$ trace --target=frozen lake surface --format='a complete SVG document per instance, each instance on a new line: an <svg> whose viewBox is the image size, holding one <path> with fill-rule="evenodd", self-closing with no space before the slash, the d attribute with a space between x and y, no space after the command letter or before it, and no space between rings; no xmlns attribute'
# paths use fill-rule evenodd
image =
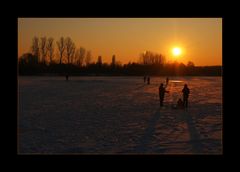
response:
<svg viewBox="0 0 240 172"><path fill-rule="evenodd" d="M156 154L222 154L222 77L169 77L170 81L183 81L176 85L170 84L167 89L171 92L165 95L165 108L159 108L158 87L161 82L165 83L165 77L151 77L151 85L143 84L143 77L71 77L66 82L64 77L19 77L19 103L18 126L18 153L57 154L82 153L93 154L133 154L137 153ZM188 110L172 109L171 107L172 101L181 95L181 89L186 82L190 88L189 105Z"/></svg>

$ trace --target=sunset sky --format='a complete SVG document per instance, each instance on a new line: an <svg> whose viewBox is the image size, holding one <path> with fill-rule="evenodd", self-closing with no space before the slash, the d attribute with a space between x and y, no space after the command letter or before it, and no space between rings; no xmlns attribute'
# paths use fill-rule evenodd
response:
<svg viewBox="0 0 240 172"><path fill-rule="evenodd" d="M93 60L96 61L97 56L101 55L103 59L103 62L110 62L113 54L115 54L117 61L121 61L122 63L135 62L139 61L139 54L147 50L157 53L163 54L167 59L167 61L172 61L176 60L185 64L189 61L193 61L197 66L216 65L222 65L222 18L18 18L18 56L20 56L24 53L29 52L33 36L42 37L42 36L53 37L56 42L61 36L66 37L70 36L78 48L81 46L92 52ZM181 49L181 54L175 57L172 52L173 48L177 47ZM56 44L55 49L57 50Z"/></svg>

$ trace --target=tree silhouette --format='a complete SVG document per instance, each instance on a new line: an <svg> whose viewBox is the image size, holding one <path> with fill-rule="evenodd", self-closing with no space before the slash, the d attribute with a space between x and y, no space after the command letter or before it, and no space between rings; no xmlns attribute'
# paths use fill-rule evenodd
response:
<svg viewBox="0 0 240 172"><path fill-rule="evenodd" d="M26 65L33 65L38 64L38 61L37 56L34 55L30 53L26 53L22 55L19 59L19 64Z"/></svg>
<svg viewBox="0 0 240 172"><path fill-rule="evenodd" d="M193 62L189 61L186 65L182 63L175 62L167 63L165 62L165 58L162 54L154 53L150 51L146 51L140 54L138 63L135 62L121 65L121 62L117 61L115 55L112 56L112 60L109 64L103 62L102 56L98 56L96 63L92 62L93 57L90 50L86 51L86 49L82 47L76 50L75 45L70 36L65 39L62 37L57 41L57 45L59 57L59 64L53 64L54 48L54 39L51 37L47 39L46 37L42 37L39 42L39 38L35 36L32 40L31 53L26 53L22 55L19 59L19 74L30 75L34 74L39 75L46 73L60 74L60 75L68 73L72 75L156 75L163 76L161 75L176 76L197 76L201 75L210 76L221 76L222 74L221 66L195 66ZM47 65L47 63L49 59L50 65Z"/></svg>
<svg viewBox="0 0 240 172"><path fill-rule="evenodd" d="M71 61L72 63L72 60L71 60L74 54L75 50L75 45L71 38L69 37L67 37L65 41L66 50L67 60L69 65Z"/></svg>
<svg viewBox="0 0 240 172"><path fill-rule="evenodd" d="M111 64L113 68L115 67L116 63L116 59L115 55L112 56L112 60Z"/></svg>
<svg viewBox="0 0 240 172"><path fill-rule="evenodd" d="M140 63L145 65L152 64L156 64L160 65L164 64L165 60L165 57L161 54L154 53L150 51L146 51L143 53L141 53L139 59Z"/></svg>
<svg viewBox="0 0 240 172"><path fill-rule="evenodd" d="M42 58L42 61L45 65L46 63L47 49L46 44L47 46L47 38L45 37L41 37L40 46L40 50Z"/></svg>
<svg viewBox="0 0 240 172"><path fill-rule="evenodd" d="M83 64L86 54L86 49L82 47L80 47L79 52L79 66L81 67Z"/></svg>
<svg viewBox="0 0 240 172"><path fill-rule="evenodd" d="M72 51L70 57L71 60L71 64L74 64L75 63L74 59L75 60L74 56L75 57L76 48L74 42L73 44Z"/></svg>
<svg viewBox="0 0 240 172"><path fill-rule="evenodd" d="M193 62L191 61L190 60L187 64L188 67L194 67L195 66Z"/></svg>
<svg viewBox="0 0 240 172"><path fill-rule="evenodd" d="M57 44L59 52L59 58L60 62L58 63L62 64L62 60L65 50L65 42L63 37L62 36L59 40L58 42L57 40Z"/></svg>
<svg viewBox="0 0 240 172"><path fill-rule="evenodd" d="M103 57L99 56L98 57L97 63L100 68L102 65L102 58Z"/></svg>
<svg viewBox="0 0 240 172"><path fill-rule="evenodd" d="M54 40L51 36L50 38L48 38L46 47L47 49L47 53L49 57L50 63L51 65L53 61L54 49Z"/></svg>
<svg viewBox="0 0 240 172"><path fill-rule="evenodd" d="M31 49L32 54L37 58L37 62L41 61L40 60L40 56L39 43L39 38L35 36L32 40L32 44Z"/></svg>
<svg viewBox="0 0 240 172"><path fill-rule="evenodd" d="M85 60L86 66L90 66L89 65L91 62L92 58L91 51L87 51Z"/></svg>

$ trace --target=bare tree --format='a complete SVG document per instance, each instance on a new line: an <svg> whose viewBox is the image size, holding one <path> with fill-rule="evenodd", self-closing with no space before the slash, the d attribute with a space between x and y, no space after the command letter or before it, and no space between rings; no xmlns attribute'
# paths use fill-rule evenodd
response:
<svg viewBox="0 0 240 172"><path fill-rule="evenodd" d="M71 64L74 64L75 63L74 59L75 60L74 56L75 57L76 48L74 42L72 48L72 54L71 52L70 58Z"/></svg>
<svg viewBox="0 0 240 172"><path fill-rule="evenodd" d="M72 55L73 56L75 49L75 45L71 38L69 37L67 37L65 41L66 51L67 56L68 64L70 64L71 60Z"/></svg>
<svg viewBox="0 0 240 172"><path fill-rule="evenodd" d="M111 63L112 67L115 67L116 63L116 58L114 54L112 57L112 62Z"/></svg>
<svg viewBox="0 0 240 172"><path fill-rule="evenodd" d="M20 56L19 60L19 64L28 64L33 65L31 64L36 64L37 63L36 59L37 61L36 57L37 56L35 56L31 53L25 53L21 56Z"/></svg>
<svg viewBox="0 0 240 172"><path fill-rule="evenodd" d="M47 39L46 37L42 37L41 40L40 44L40 48L41 52L40 50L42 58L42 61L45 65L46 61L47 49L46 47Z"/></svg>
<svg viewBox="0 0 240 172"><path fill-rule="evenodd" d="M145 64L156 64L161 65L165 63L165 57L161 54L154 53L150 51L145 51L144 53L140 54L140 63Z"/></svg>
<svg viewBox="0 0 240 172"><path fill-rule="evenodd" d="M59 52L59 56L60 62L58 63L62 64L62 60L65 50L66 46L65 48L65 42L63 37L62 36L59 40L58 42L57 40L57 44Z"/></svg>
<svg viewBox="0 0 240 172"><path fill-rule="evenodd" d="M98 56L97 64L100 66L102 66L102 57L100 56Z"/></svg>
<svg viewBox="0 0 240 172"><path fill-rule="evenodd" d="M81 47L80 48L76 50L75 57L75 61L77 66L81 67L83 64L85 58L86 52L85 48Z"/></svg>
<svg viewBox="0 0 240 172"><path fill-rule="evenodd" d="M188 61L187 66L190 67L194 67L195 66L193 62L192 61Z"/></svg>
<svg viewBox="0 0 240 172"><path fill-rule="evenodd" d="M79 65L82 66L84 61L84 59L86 55L86 49L82 47L80 47L79 52Z"/></svg>
<svg viewBox="0 0 240 172"><path fill-rule="evenodd" d="M51 36L49 39L48 37L46 48L47 48L47 52L50 60L50 65L53 61L54 49L54 40Z"/></svg>
<svg viewBox="0 0 240 172"><path fill-rule="evenodd" d="M91 51L87 51L85 61L87 67L91 62L92 58Z"/></svg>
<svg viewBox="0 0 240 172"><path fill-rule="evenodd" d="M40 57L39 44L39 38L35 36L32 40L32 43L31 50L32 53L35 57L38 64L38 61L40 61Z"/></svg>
<svg viewBox="0 0 240 172"><path fill-rule="evenodd" d="M79 66L79 56L80 52L79 54L79 49L76 49L75 52L75 65L78 66Z"/></svg>
<svg viewBox="0 0 240 172"><path fill-rule="evenodd" d="M140 59L143 64L150 64L151 58L150 60L151 52L149 51L145 51L145 52L140 54Z"/></svg>

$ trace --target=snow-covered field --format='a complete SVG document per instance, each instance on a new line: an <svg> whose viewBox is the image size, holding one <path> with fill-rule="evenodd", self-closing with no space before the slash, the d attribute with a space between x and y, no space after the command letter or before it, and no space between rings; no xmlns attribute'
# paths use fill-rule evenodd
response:
<svg viewBox="0 0 240 172"><path fill-rule="evenodd" d="M161 82L165 83L165 77L151 77L151 85L143 84L143 77L71 77L66 82L64 77L19 77L19 103L18 126L18 153L56 154L82 153L93 154L134 154L138 153L155 154L222 154L222 77L186 77L170 78L170 81L176 80L181 82L175 86L169 84L168 90L171 92L165 95L165 108L159 108L158 87ZM176 96L181 96L180 92L184 83L187 83L190 89L189 106L188 110L172 109L171 105Z"/></svg>

